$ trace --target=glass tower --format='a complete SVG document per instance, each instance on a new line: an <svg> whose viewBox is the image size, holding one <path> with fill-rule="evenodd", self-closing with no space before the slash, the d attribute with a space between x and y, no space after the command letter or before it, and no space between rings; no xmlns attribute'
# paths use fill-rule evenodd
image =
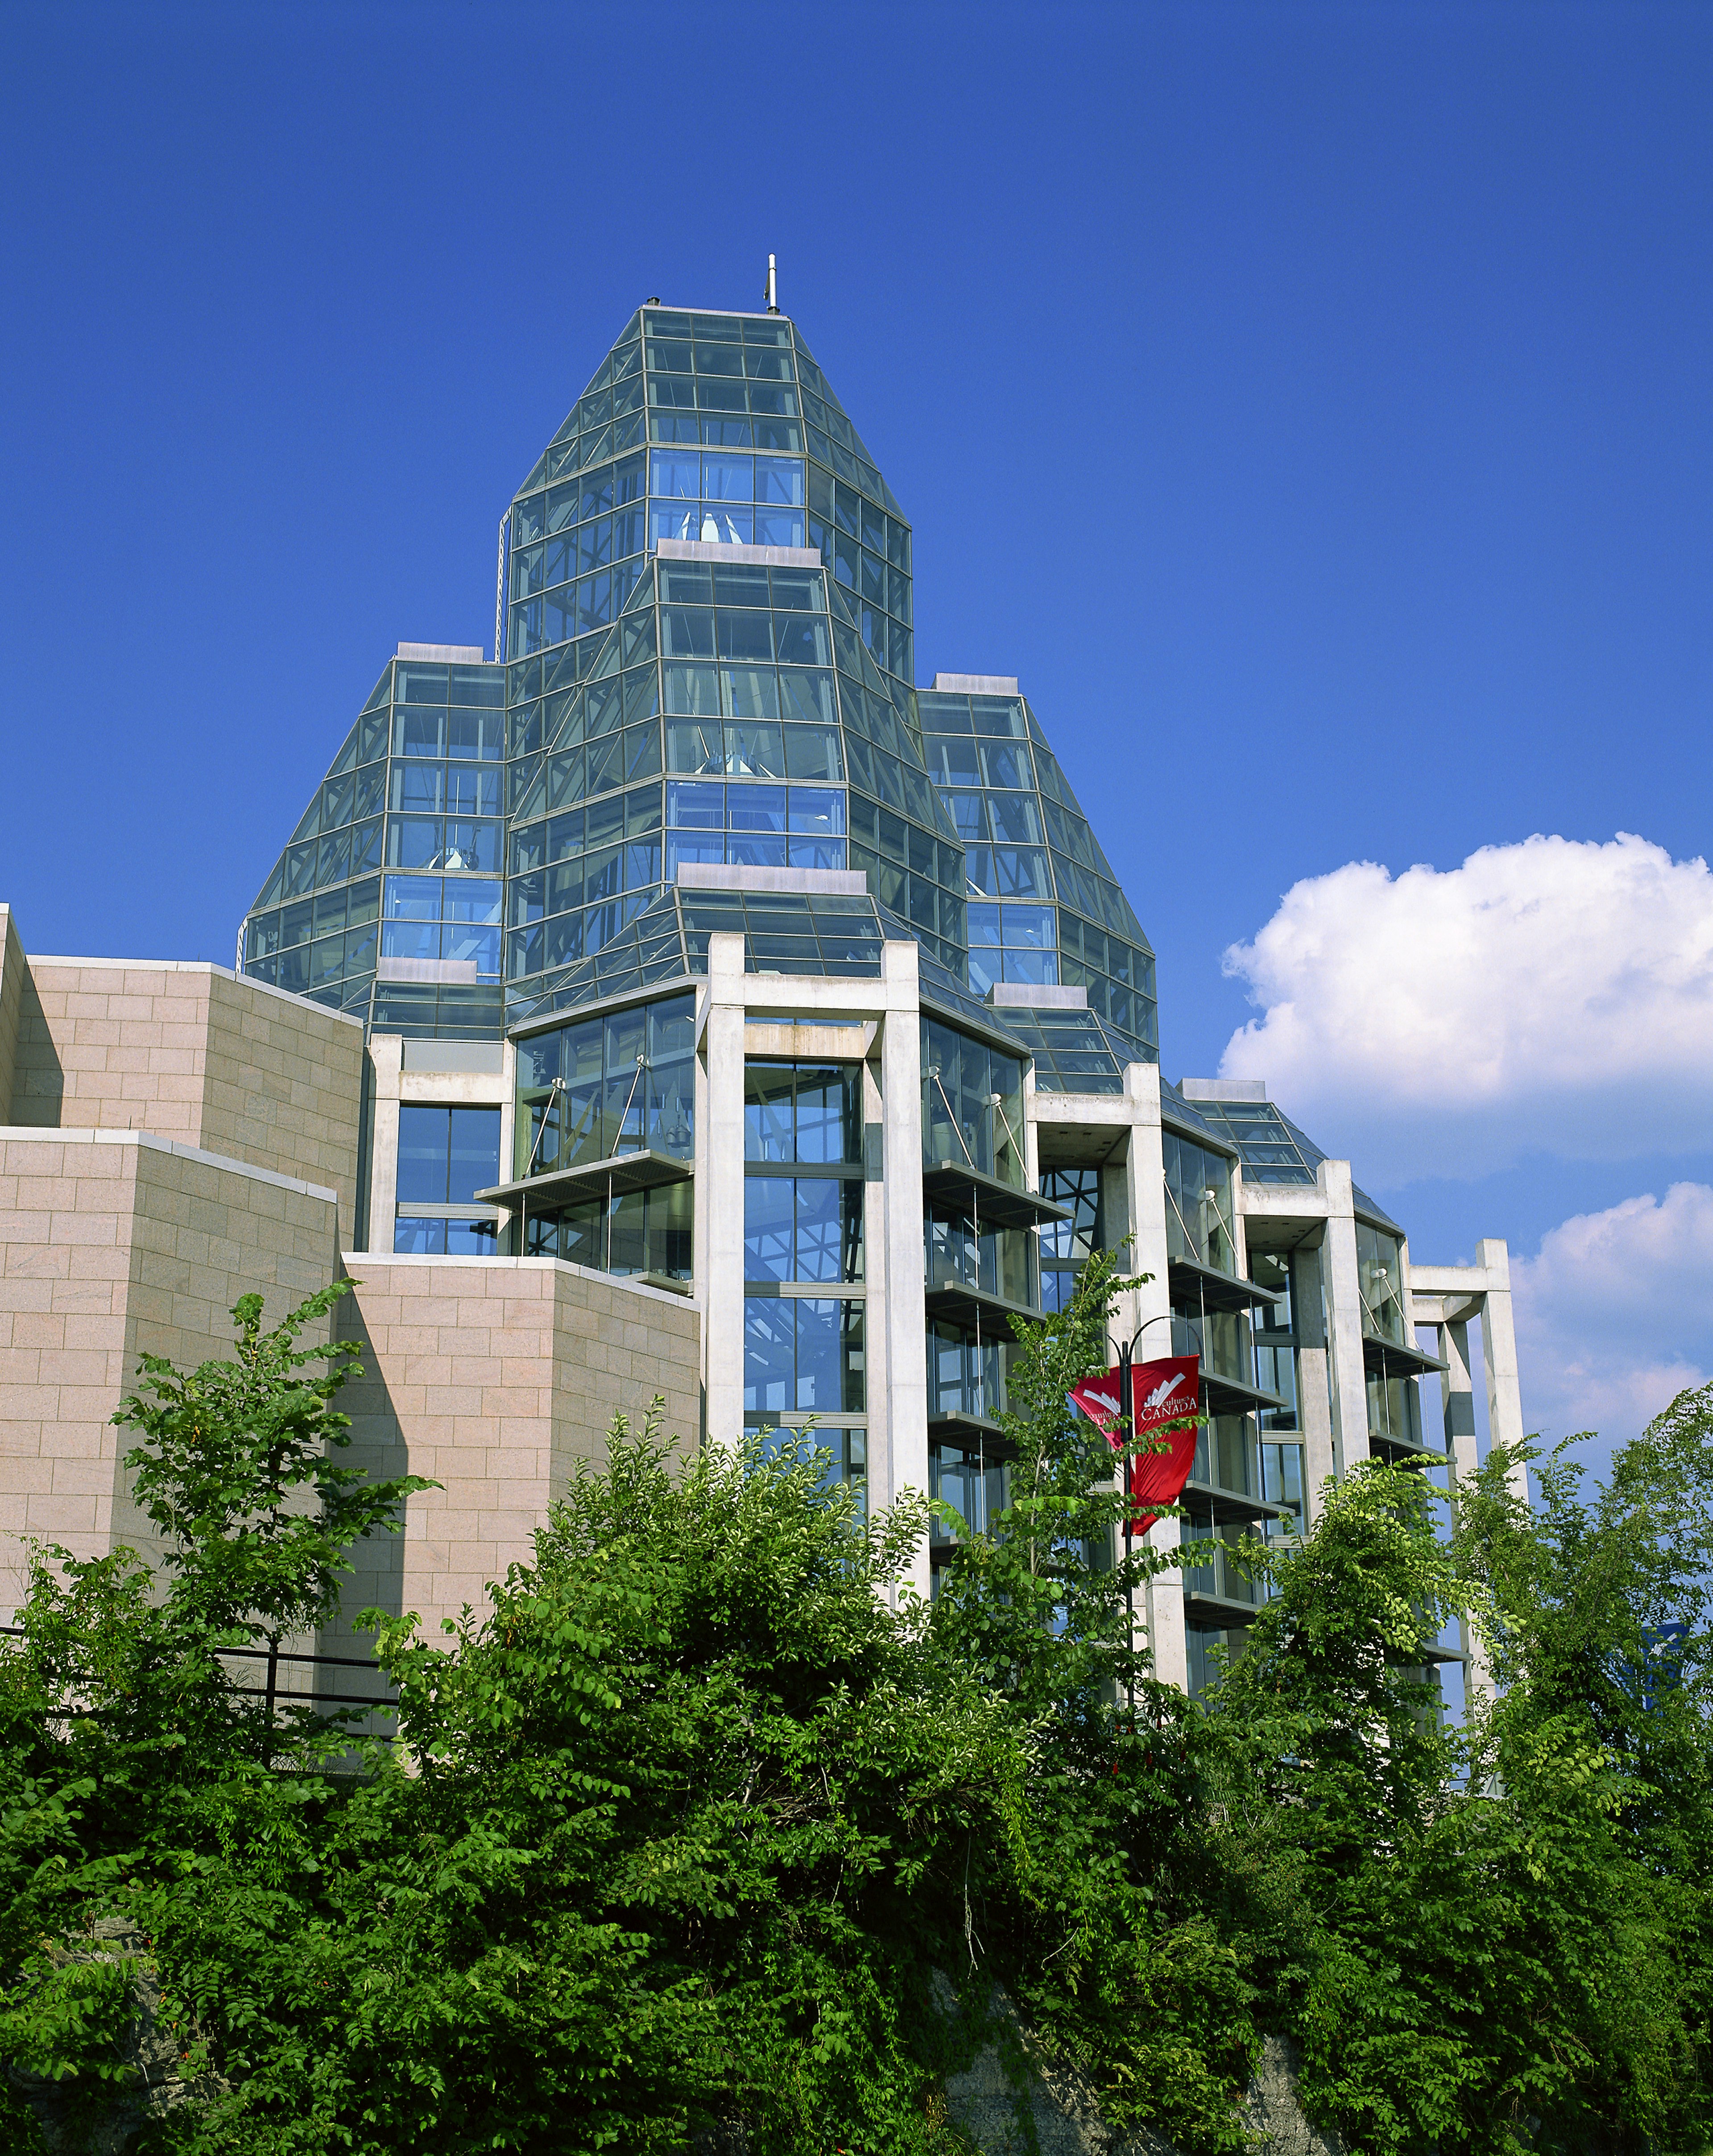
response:
<svg viewBox="0 0 1713 2156"><path fill-rule="evenodd" d="M744 926L770 970L869 970L883 934L913 937L944 991L980 1000L996 983L1083 986L1087 1014L1016 1013L1039 1065L1046 1086L1158 1052L1152 952L1024 699L914 686L911 526L792 323L780 314L691 313L649 305L631 318L500 521L495 663L463 651L391 661L244 924L239 959L245 970L408 1035L499 1039L510 1024L635 983L700 969L710 926ZM715 894L680 883L680 870L733 865L864 872L869 893Z"/></svg>

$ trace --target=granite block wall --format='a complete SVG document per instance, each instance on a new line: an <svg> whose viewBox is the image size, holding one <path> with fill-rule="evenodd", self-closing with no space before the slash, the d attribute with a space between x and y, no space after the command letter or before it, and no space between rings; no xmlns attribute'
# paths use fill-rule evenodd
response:
<svg viewBox="0 0 1713 2156"><path fill-rule="evenodd" d="M377 1475L419 1473L445 1486L410 1499L402 1537L375 1537L363 1548L347 1606L418 1611L430 1639L468 1603L479 1616L488 1606L485 1587L531 1553L533 1531L568 1486L578 1460L603 1458L607 1426L619 1410L639 1422L657 1393L666 1398L666 1431L692 1448L700 1435L700 1312L683 1297L549 1259L460 1259L352 1254L346 1262L361 1283L340 1310L341 1333L363 1342L364 1375L343 1396L354 1420L354 1451Z"/></svg>
<svg viewBox="0 0 1713 2156"><path fill-rule="evenodd" d="M11 1122L28 1127L136 1128L337 1191L342 1243L352 1240L364 1050L361 1022L208 964L46 957L27 961L12 1066Z"/></svg>
<svg viewBox="0 0 1713 2156"><path fill-rule="evenodd" d="M23 1589L25 1538L59 1542L80 1558L103 1554L119 1541L152 1552L150 1527L129 1502L121 1459L132 1440L110 1418L133 1386L138 1359L146 1350L190 1366L231 1351L230 1307L244 1292L262 1291L273 1317L334 1276L338 1262L336 1199L332 1191L140 1131L0 1130L0 1608L9 1616Z"/></svg>

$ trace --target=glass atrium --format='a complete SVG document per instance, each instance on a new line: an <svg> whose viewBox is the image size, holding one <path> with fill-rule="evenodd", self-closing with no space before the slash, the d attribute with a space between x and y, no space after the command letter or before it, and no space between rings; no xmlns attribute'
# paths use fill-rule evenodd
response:
<svg viewBox="0 0 1713 2156"><path fill-rule="evenodd" d="M517 1043L515 1104L503 1171L500 1109L414 1102L400 1109L396 1250L480 1255L500 1247L500 1199L521 1191L514 1246L684 1292L695 1273L694 997L715 932L741 932L751 973L878 980L886 941L913 940L920 953L930 1480L973 1528L1004 1502L1008 1459L1001 1428L1013 1317L1062 1308L1080 1264L1107 1240L1101 1168L1063 1152L1028 1189L1027 1095L1121 1096L1126 1065L1158 1061L1156 963L1146 937L1029 704L1011 680L954 675L915 685L912 527L792 321L779 314L691 313L649 305L632 317L500 518L493 660L460 648L404 646L383 670L242 925L241 968L411 1041ZM1171 1351L1200 1356L1206 1419L1187 1495L1185 1604L1192 1683L1239 1645L1263 1592L1240 1548L1296 1532L1306 1514L1298 1354L1325 1334L1321 1277L1305 1259L1254 1251L1239 1275L1233 1183L1313 1186L1323 1153L1269 1102L1189 1099L1161 1086ZM814 1430L833 1476L861 1484L868 1471L869 1358L885 1359L869 1305L864 1205L870 1158L853 1067L761 1060L747 1066L742 1297L744 1426ZM1358 1190L1369 1438L1387 1456L1426 1458L1414 1381L1424 1368L1405 1313L1401 1230ZM936 1526L936 1563L957 1537Z"/></svg>
<svg viewBox="0 0 1713 2156"><path fill-rule="evenodd" d="M497 1040L511 1024L626 984L702 969L710 926L743 926L752 936L751 963L770 970L872 971L881 922L918 942L936 978L980 1001L995 983L1083 986L1089 1012L1010 1013L1046 1086L1110 1088L1126 1060L1157 1053L1153 953L1025 701L915 688L910 526L792 323L780 315L695 314L649 306L633 317L501 520L496 632L504 664L396 660L386 670L243 926L243 968L404 1035ZM863 871L871 901L690 903L677 880L685 864Z"/></svg>

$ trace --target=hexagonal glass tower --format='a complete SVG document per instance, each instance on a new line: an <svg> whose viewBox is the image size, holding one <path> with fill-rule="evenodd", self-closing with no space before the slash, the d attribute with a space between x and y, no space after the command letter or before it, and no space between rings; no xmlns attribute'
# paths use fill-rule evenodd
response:
<svg viewBox="0 0 1713 2156"><path fill-rule="evenodd" d="M495 662L468 649L405 645L387 668L243 925L243 968L408 1036L500 1038L509 1024L702 957L712 901L686 896L696 870L724 866L863 871L872 901L747 898L769 967L838 970L872 944L882 912L946 975L982 995L993 982L1078 984L1126 1055L1157 1053L1152 953L1030 710L1012 684L915 687L910 525L791 320L780 314L689 312L649 305L632 318L512 501L500 524Z"/></svg>

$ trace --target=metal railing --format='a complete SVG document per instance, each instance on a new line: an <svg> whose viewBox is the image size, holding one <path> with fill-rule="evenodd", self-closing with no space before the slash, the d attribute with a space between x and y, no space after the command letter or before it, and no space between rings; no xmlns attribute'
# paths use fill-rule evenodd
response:
<svg viewBox="0 0 1713 2156"><path fill-rule="evenodd" d="M271 1722L276 1705L305 1705L317 1708L356 1707L397 1712L397 1697L281 1690L279 1681L281 1665L300 1665L362 1670L379 1674L380 1666L372 1659L297 1652L271 1645L267 1648L223 1648L210 1650L210 1658L218 1661L234 1660L266 1664L265 1681L260 1685L231 1685L230 1691L239 1697L264 1698L267 1719ZM0 1637L22 1639L29 1636L25 1628L14 1625L0 1626ZM61 1707L49 1712L73 1715L96 1711ZM88 1681L80 1673L73 1673L73 1681Z"/></svg>

